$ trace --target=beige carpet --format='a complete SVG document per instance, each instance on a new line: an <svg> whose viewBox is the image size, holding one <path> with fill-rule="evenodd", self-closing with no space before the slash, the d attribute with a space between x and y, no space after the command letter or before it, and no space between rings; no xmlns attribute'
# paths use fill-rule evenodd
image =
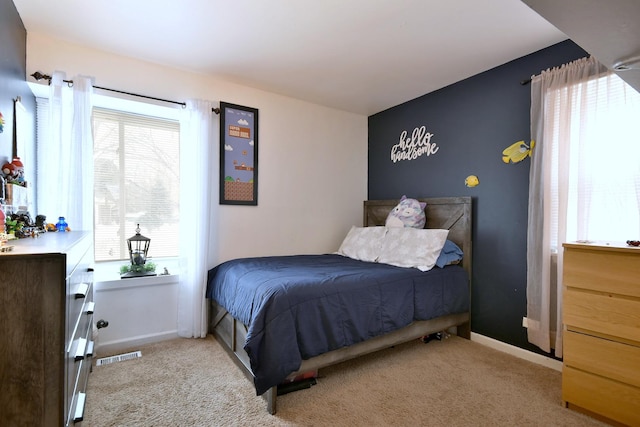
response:
<svg viewBox="0 0 640 427"><path fill-rule="evenodd" d="M276 415L268 415L264 399L257 397L252 385L214 339L177 339L134 349L142 352L142 358L95 367L89 379L87 402L84 426L407 426L605 426L595 420L561 406L561 373L454 336L441 342L435 341L426 344L416 341L322 370L316 386L278 397Z"/></svg>

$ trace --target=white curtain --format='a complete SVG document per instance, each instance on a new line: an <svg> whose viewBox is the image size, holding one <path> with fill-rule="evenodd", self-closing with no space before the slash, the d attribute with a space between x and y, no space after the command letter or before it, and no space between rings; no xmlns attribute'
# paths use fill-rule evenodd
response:
<svg viewBox="0 0 640 427"><path fill-rule="evenodd" d="M638 120L640 112L640 96L617 76L592 58L584 58L560 67L545 71L532 79L531 124L532 137L535 141L530 173L527 255L527 300L528 340L546 352L554 348L556 357L562 357L562 276L563 256L562 243L571 241L624 240L640 235L640 152Z"/></svg>
<svg viewBox="0 0 640 427"><path fill-rule="evenodd" d="M210 102L198 100L189 100L181 118L180 153L180 240L179 256L180 260L178 311L178 334L183 337L205 337L207 333L207 311L205 293L208 270L216 265L218 256L216 239L217 229L218 206L210 195L218 189L219 152L214 144L214 137L217 133L212 110L213 106Z"/></svg>
<svg viewBox="0 0 640 427"><path fill-rule="evenodd" d="M39 145L37 152L37 212L47 215L47 222L57 223L58 217L63 216L72 230L93 230L93 142L91 126L92 98L93 91L92 78L83 76L74 76L72 85L65 83L66 75L58 71L53 73L49 91L49 112L46 145Z"/></svg>

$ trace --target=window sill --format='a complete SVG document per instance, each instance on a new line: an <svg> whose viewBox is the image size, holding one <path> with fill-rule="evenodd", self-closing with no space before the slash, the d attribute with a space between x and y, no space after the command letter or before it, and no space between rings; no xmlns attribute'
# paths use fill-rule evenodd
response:
<svg viewBox="0 0 640 427"><path fill-rule="evenodd" d="M105 281L97 281L95 286L97 291L115 290L127 288L154 286L160 286L177 283L179 279L179 275L158 275L156 276L152 276L133 278L109 280Z"/></svg>
<svg viewBox="0 0 640 427"><path fill-rule="evenodd" d="M179 263L178 258L155 258L150 260L156 264L156 270L157 276L135 278L121 279L119 271L121 266L127 264L125 260L118 261L96 262L94 266L94 282L109 282L113 281L117 282L131 280L138 281L142 279L155 279L154 283L158 283L157 279L160 277L173 277L175 281L179 270ZM166 268L169 273L169 275L162 274Z"/></svg>

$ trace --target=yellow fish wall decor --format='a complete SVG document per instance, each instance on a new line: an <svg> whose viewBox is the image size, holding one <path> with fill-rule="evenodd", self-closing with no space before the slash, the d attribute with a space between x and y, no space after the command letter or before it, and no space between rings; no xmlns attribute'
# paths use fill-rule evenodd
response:
<svg viewBox="0 0 640 427"><path fill-rule="evenodd" d="M535 141L533 140L530 141L529 145L526 144L524 140L515 143L506 148L502 153L502 159L504 163L517 163L523 160L528 156L530 157L535 145Z"/></svg>
<svg viewBox="0 0 640 427"><path fill-rule="evenodd" d="M471 188L476 186L479 185L479 180L477 176L473 175L469 175L465 180L465 184L466 186Z"/></svg>

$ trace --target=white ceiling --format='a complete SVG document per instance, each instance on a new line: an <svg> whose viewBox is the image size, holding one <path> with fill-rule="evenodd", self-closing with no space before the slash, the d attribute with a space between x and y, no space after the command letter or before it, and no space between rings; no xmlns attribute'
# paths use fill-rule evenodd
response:
<svg viewBox="0 0 640 427"><path fill-rule="evenodd" d="M213 75L226 80L331 107L365 115L376 113L559 42L568 38L519 0L189 0L169 1L147 0L13 0L28 32L34 32L94 48L186 70ZM49 74L54 70L38 70Z"/></svg>

